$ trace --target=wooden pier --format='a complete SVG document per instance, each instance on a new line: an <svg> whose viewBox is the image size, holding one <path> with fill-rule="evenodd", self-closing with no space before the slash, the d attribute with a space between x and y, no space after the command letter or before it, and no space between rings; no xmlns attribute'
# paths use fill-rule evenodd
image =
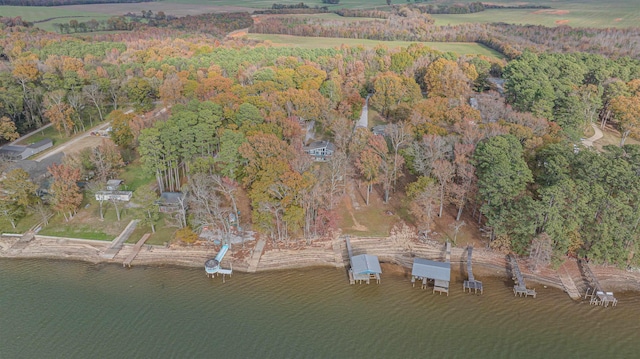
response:
<svg viewBox="0 0 640 359"><path fill-rule="evenodd" d="M515 255L511 254L508 256L512 272L512 277L516 284L513 289L514 293L514 296L522 296L527 297L530 295L534 298L536 298L536 294L535 289L527 289L526 284L524 280L518 265Z"/></svg>
<svg viewBox="0 0 640 359"><path fill-rule="evenodd" d="M579 260L578 263L581 267L584 274L589 284L589 288L586 289L585 299L589 299L589 305L602 305L603 307L607 307L611 304L612 307L618 306L617 305L618 300L614 296L613 292L607 292L603 290L599 282L586 261Z"/></svg>
<svg viewBox="0 0 640 359"><path fill-rule="evenodd" d="M463 293L468 289L470 293L473 289L477 295L479 290L481 295L483 292L483 286L481 281L475 280L473 275L472 268L472 254L473 248L470 244L467 248L468 254L467 260L467 264L468 280L465 280L463 284Z"/></svg>
<svg viewBox="0 0 640 359"><path fill-rule="evenodd" d="M123 262L123 267L131 267L131 264L141 249L145 242L150 236L152 234L148 233L147 233L142 236L142 237L135 245L133 249L133 251Z"/></svg>

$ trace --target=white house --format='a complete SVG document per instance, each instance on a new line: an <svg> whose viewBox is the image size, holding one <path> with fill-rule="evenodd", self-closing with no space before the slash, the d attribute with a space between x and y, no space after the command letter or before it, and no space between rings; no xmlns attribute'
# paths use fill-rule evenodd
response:
<svg viewBox="0 0 640 359"><path fill-rule="evenodd" d="M133 191L99 191L94 194L97 201L104 201L115 200L127 202L131 200Z"/></svg>

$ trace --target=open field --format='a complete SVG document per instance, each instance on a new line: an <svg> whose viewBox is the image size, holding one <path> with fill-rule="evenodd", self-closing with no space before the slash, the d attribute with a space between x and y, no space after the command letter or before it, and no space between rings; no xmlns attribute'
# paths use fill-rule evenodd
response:
<svg viewBox="0 0 640 359"><path fill-rule="evenodd" d="M351 46L356 46L361 45L368 48L372 48L382 43L390 48L410 46L413 42L399 41L384 41L357 39L335 38L308 37L284 35L262 34L247 34L248 38L266 41L271 41L274 45L300 47L303 48L331 48L338 47L343 44ZM423 42L423 44L439 51L446 52L453 52L461 55L466 54L479 54L491 57L502 58L502 55L497 52L479 44L473 43L463 43L453 42L449 43L437 42Z"/></svg>
<svg viewBox="0 0 640 359"><path fill-rule="evenodd" d="M520 2L516 4L526 4L550 6L550 9L494 9L472 14L444 14L432 15L438 25L469 23L480 23L503 22L517 24L529 24L550 26L567 25L575 27L627 27L640 26L640 3L635 0L614 0L610 1L582 0L534 0L526 2ZM21 16L29 22L51 18L59 18L35 25L49 31L54 30L53 23L60 22L67 22L72 19L80 20L94 18L99 21L113 15L122 15L129 12L138 14L143 10L162 11L169 15L182 16L214 12L252 11L256 9L270 8L274 2L285 4L298 4L299 0L169 0L165 1L124 4L93 4L45 7L0 6L0 16ZM377 8L381 10L389 9L385 0L342 0L339 5L327 5L318 0L304 1L309 6L327 6L332 10L344 8ZM314 17L338 18L345 19L333 14L315 14ZM510 5L515 3L503 0L498 0L491 3ZM473 0L460 0L457 2L473 2ZM395 1L400 5L406 2Z"/></svg>

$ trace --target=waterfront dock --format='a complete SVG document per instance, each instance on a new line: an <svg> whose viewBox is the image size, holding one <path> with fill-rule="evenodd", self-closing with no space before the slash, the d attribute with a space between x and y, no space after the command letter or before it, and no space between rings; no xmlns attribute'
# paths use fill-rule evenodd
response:
<svg viewBox="0 0 640 359"><path fill-rule="evenodd" d="M451 258L451 245L447 241L445 249L445 261L443 262L429 260L421 258L415 258L412 267L412 276L411 281L414 288L416 281L422 281L422 289L426 289L429 280L433 280L434 284L432 293L436 292L449 294L449 289L451 273L450 256Z"/></svg>
<svg viewBox="0 0 640 359"><path fill-rule="evenodd" d="M589 265L586 261L580 260L578 262L581 268L583 273L587 280L589 284L589 288L587 288L585 295L585 299L589 299L589 305L601 305L604 307L608 307L610 305L613 307L617 306L618 301L614 296L613 292L608 292L604 291L599 282L597 278L592 271Z"/></svg>
<svg viewBox="0 0 640 359"><path fill-rule="evenodd" d="M522 296L526 297L531 296L536 299L536 294L535 289L527 289L526 284L523 277L518 265L515 255L511 254L508 257L511 268L512 273L512 277L516 284L513 289L514 293L514 296Z"/></svg>
<svg viewBox="0 0 640 359"><path fill-rule="evenodd" d="M466 262L467 267L468 279L463 282L463 293L468 289L470 293L473 289L477 295L479 290L481 295L483 292L483 286L481 281L475 280L472 269L472 254L473 248L470 244L467 248L467 264Z"/></svg>
<svg viewBox="0 0 640 359"><path fill-rule="evenodd" d="M133 249L133 251L123 262L123 267L131 267L132 262L138 254L142 247L146 241L151 235L150 233L145 233L142 237L135 245Z"/></svg>
<svg viewBox="0 0 640 359"><path fill-rule="evenodd" d="M361 283L365 283L370 284L371 279L375 279L378 285L380 282L380 275L382 272L377 256L367 254L363 254L354 256L349 237L347 236L345 239L350 262L350 268L348 272L350 284Z"/></svg>

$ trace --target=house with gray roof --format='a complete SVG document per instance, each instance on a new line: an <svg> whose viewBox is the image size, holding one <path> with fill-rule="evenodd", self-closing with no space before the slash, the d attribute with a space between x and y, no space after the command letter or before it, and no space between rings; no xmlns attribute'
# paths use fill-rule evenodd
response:
<svg viewBox="0 0 640 359"><path fill-rule="evenodd" d="M303 151L313 157L314 161L322 162L326 162L332 156L336 149L335 145L328 141L316 141L307 146L303 147Z"/></svg>
<svg viewBox="0 0 640 359"><path fill-rule="evenodd" d="M6 145L0 148L0 156L12 161L24 160L53 146L53 141L48 138L26 146L22 145Z"/></svg>

